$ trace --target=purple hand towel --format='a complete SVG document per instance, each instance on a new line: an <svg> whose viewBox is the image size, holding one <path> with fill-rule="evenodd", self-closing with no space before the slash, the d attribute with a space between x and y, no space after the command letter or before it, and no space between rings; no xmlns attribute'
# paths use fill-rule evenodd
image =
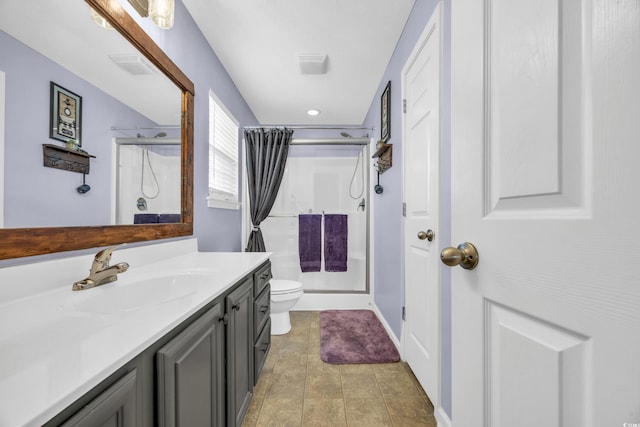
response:
<svg viewBox="0 0 640 427"><path fill-rule="evenodd" d="M326 214L324 217L325 228L324 237L324 247L325 271L330 272L342 272L347 271L347 247L348 231L347 222L348 218L347 215L337 214Z"/></svg>
<svg viewBox="0 0 640 427"><path fill-rule="evenodd" d="M321 215L309 214L299 215L299 255L301 272L313 272L321 270L321 227L322 219Z"/></svg>
<svg viewBox="0 0 640 427"><path fill-rule="evenodd" d="M181 214L161 214L160 213L158 222L161 223L180 223L181 219Z"/></svg>
<svg viewBox="0 0 640 427"><path fill-rule="evenodd" d="M143 214L137 213L139 214L134 214L134 224L145 224L158 223L158 214L142 213Z"/></svg>

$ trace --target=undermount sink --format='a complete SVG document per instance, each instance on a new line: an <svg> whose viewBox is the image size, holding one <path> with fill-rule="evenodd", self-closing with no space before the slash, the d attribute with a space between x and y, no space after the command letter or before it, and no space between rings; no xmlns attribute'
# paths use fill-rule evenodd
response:
<svg viewBox="0 0 640 427"><path fill-rule="evenodd" d="M206 286L212 286L215 270L203 269L192 270L181 271L164 274L155 274L150 277L126 277L126 273L119 276L118 280L112 283L83 291L79 293L79 297L72 303L74 311L89 313L110 314L128 312L147 307L152 307L189 298L199 290Z"/></svg>

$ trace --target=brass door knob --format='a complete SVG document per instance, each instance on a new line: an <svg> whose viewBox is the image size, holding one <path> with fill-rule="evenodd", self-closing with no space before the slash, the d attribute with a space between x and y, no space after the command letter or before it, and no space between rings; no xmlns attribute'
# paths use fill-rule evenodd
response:
<svg viewBox="0 0 640 427"><path fill-rule="evenodd" d="M472 270L477 266L479 259L478 251L472 243L464 242L456 248L450 247L443 249L441 253L441 259L443 263L449 266L453 266L460 265L462 268Z"/></svg>
<svg viewBox="0 0 640 427"><path fill-rule="evenodd" d="M422 240L426 239L430 242L433 241L435 234L433 230L430 229L425 232L426 231L419 231L417 235L418 239Z"/></svg>

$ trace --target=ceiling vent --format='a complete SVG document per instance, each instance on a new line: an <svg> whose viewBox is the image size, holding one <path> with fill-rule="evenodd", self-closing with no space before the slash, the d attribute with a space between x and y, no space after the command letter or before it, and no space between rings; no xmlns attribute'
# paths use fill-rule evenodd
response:
<svg viewBox="0 0 640 427"><path fill-rule="evenodd" d="M151 75L157 73L156 68L145 58L137 54L112 54L114 55L109 55L110 59L127 72L134 75Z"/></svg>
<svg viewBox="0 0 640 427"><path fill-rule="evenodd" d="M305 54L303 55L299 55L298 58L301 74L326 74L328 66L327 65L328 55L312 54Z"/></svg>

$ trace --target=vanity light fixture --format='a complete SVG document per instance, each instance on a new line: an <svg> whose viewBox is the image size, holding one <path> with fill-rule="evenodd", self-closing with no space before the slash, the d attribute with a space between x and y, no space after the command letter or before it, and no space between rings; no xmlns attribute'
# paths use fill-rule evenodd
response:
<svg viewBox="0 0 640 427"><path fill-rule="evenodd" d="M173 27L174 21L175 0L155 0L141 1L135 1L129 0L129 2L134 8L143 18L149 16L156 25L162 29L169 29ZM99 14L94 9L90 7L90 14L93 21L104 29L113 29L112 25Z"/></svg>
<svg viewBox="0 0 640 427"><path fill-rule="evenodd" d="M308 109L306 112L307 115L312 117L317 116L321 113L321 111L317 109Z"/></svg>
<svg viewBox="0 0 640 427"><path fill-rule="evenodd" d="M103 17L99 14L91 7L90 8L90 15L93 21L98 25L103 28L108 29L113 29L112 25Z"/></svg>
<svg viewBox="0 0 640 427"><path fill-rule="evenodd" d="M153 22L159 27L163 29L171 29L174 23L174 18L175 0L149 0L148 8L149 15Z"/></svg>

